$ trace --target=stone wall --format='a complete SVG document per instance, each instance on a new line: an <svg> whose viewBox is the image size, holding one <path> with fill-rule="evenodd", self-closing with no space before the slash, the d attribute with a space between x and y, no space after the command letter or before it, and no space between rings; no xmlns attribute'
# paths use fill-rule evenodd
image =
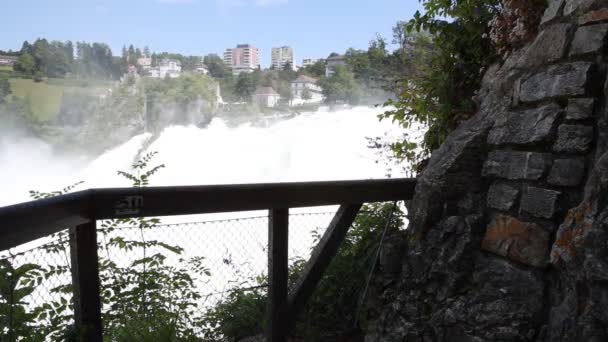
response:
<svg viewBox="0 0 608 342"><path fill-rule="evenodd" d="M397 273L386 271L377 278L374 292L379 294L369 302L379 312L378 318L367 325L367 341L608 341L608 154L607 70L608 0L551 0L543 17L536 38L487 72L479 96L482 100L479 112L454 132L443 146L435 152L420 179L410 210L411 221L405 236L391 241L381 265L385 271L398 267Z"/></svg>

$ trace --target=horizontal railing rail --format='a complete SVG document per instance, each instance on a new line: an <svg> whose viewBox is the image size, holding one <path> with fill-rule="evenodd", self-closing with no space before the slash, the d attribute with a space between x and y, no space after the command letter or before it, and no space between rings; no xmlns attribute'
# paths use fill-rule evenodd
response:
<svg viewBox="0 0 608 342"><path fill-rule="evenodd" d="M256 184L128 188L91 189L45 199L18 204L0 208L0 251L58 232L66 228L97 220L134 217L167 216L288 208L401 200L411 197L416 183L414 179L373 180L309 182Z"/></svg>
<svg viewBox="0 0 608 342"><path fill-rule="evenodd" d="M416 179L396 179L310 182L255 184L92 189L0 208L0 250L6 250L69 228L75 323L82 341L102 341L101 308L96 233L96 220L140 217L186 215L241 211L269 210L268 275L269 320L268 341L286 341L289 328L317 285L361 207L363 203L410 200L415 193ZM289 208L321 206L325 205L341 205L313 253L294 289L287 293L287 242L289 222Z"/></svg>

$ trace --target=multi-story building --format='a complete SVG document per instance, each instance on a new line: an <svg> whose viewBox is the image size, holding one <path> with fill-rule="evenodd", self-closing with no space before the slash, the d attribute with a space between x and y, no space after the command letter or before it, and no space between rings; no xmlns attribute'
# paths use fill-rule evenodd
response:
<svg viewBox="0 0 608 342"><path fill-rule="evenodd" d="M294 105L299 105L307 103L318 103L322 102L324 98L322 93L322 89L317 83L318 79L304 75L300 75L298 78L291 82L291 86L293 97L291 104Z"/></svg>
<svg viewBox="0 0 608 342"><path fill-rule="evenodd" d="M240 44L235 48L226 49L223 56L224 62L227 66L231 67L234 75L237 75L243 72L252 72L260 67L259 49L250 44Z"/></svg>
<svg viewBox="0 0 608 342"><path fill-rule="evenodd" d="M323 59L319 59L307 58L308 59L303 59L302 63L302 67L304 67L311 66L315 64L321 60Z"/></svg>
<svg viewBox="0 0 608 342"><path fill-rule="evenodd" d="M180 76L182 69L181 63L179 60L171 59L162 59L157 67L149 70L150 77L155 78L166 78L164 77L176 78Z"/></svg>
<svg viewBox="0 0 608 342"><path fill-rule="evenodd" d="M271 64L274 69L283 70L285 66L289 64L291 69L295 70L296 67L295 62L295 57L293 48L286 46L280 47L273 47L271 56L272 60Z"/></svg>
<svg viewBox="0 0 608 342"><path fill-rule="evenodd" d="M151 68L152 64L152 58L150 57L142 57L137 60L137 64L143 68L144 70L148 70Z"/></svg>
<svg viewBox="0 0 608 342"><path fill-rule="evenodd" d="M253 96L253 100L258 104L264 107L275 107L279 102L281 98L280 94L279 94L271 87L260 87L256 89L256 90Z"/></svg>

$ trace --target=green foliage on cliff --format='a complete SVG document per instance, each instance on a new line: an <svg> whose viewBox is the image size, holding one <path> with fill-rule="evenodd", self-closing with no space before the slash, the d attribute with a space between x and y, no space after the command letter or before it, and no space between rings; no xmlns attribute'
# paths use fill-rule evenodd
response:
<svg viewBox="0 0 608 342"><path fill-rule="evenodd" d="M340 103L357 104L360 98L362 93L360 84L356 81L355 76L352 71L351 72L347 66L339 65L333 67L333 74L329 77L323 77L318 81L318 85L322 87L323 94L327 103Z"/></svg>
<svg viewBox="0 0 608 342"><path fill-rule="evenodd" d="M403 227L400 210L396 208L393 216L390 212L394 210L393 205L377 203L364 206L350 229L321 281L298 320L295 333L296 337L304 341L335 341L359 326L354 323L365 323L366 316L365 298L362 298L366 282L377 252L382 233L387 226L388 219L392 216L387 232L394 233ZM263 333L266 326L265 314L266 310L266 291L264 286L268 280L262 276L255 279L262 286L249 289L235 289L221 302L208 312L206 319L207 324L206 337L213 338L223 337L228 340L234 340ZM291 264L289 280L290 288L295 283L302 271L306 260L297 260ZM315 242L322 236L315 232Z"/></svg>
<svg viewBox="0 0 608 342"><path fill-rule="evenodd" d="M129 234L122 233L121 228L130 227L137 229L142 236L161 223L157 218L136 218L103 221L98 230L100 279L103 310L102 317L105 341L199 341L194 329L201 330L202 322L197 319L201 296L194 282L198 279L206 279L211 275L202 257L186 257L181 247L153 239L129 238ZM1 259L0 264L0 341L75 341L77 334L73 327L73 310L72 289L69 264L54 265L52 261L39 265L29 263L15 268L8 259ZM132 165L131 170L117 173L131 181L134 187L146 186L152 176L165 166L151 164L155 153L149 153ZM50 277L60 277L65 282L49 289L55 299L35 306L26 299ZM67 230L53 236L53 243L42 246L47 257L67 257L69 250ZM33 199L48 198L71 191L75 185L52 193L30 191ZM165 262L170 258L179 258L179 264Z"/></svg>
<svg viewBox="0 0 608 342"><path fill-rule="evenodd" d="M433 150L439 147L445 140L448 134L476 111L476 104L472 98L480 85L482 76L487 67L496 60L497 56L488 35L490 30L489 23L500 8L500 0L471 0L463 1L421 0L425 9L425 14L418 13L407 23L403 23L405 32L428 32L432 41L432 46L424 35L416 37L412 49L412 56L419 68L396 85L397 100L388 101L386 105L395 106L381 117L398 121L405 129L416 123L423 124L428 128L421 145L407 139L393 145L394 152L399 157L415 163L427 158Z"/></svg>

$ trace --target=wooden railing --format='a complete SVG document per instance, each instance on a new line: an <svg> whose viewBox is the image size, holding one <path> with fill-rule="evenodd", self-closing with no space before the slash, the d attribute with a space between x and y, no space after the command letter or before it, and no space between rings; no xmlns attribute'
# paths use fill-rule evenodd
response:
<svg viewBox="0 0 608 342"><path fill-rule="evenodd" d="M0 250L5 250L60 231L69 228L75 323L82 341L102 341L101 303L96 231L96 220L138 217L183 215L256 210L269 210L268 269L269 326L268 331L268 341L286 341L289 330L293 325L298 314L309 299L351 225L363 203L407 200L413 197L416 180L412 179L376 180L234 185L92 189L40 200L0 208ZM315 249L295 287L290 292L287 285L288 269L287 249L288 245L289 208L318 206L341 205Z"/></svg>

